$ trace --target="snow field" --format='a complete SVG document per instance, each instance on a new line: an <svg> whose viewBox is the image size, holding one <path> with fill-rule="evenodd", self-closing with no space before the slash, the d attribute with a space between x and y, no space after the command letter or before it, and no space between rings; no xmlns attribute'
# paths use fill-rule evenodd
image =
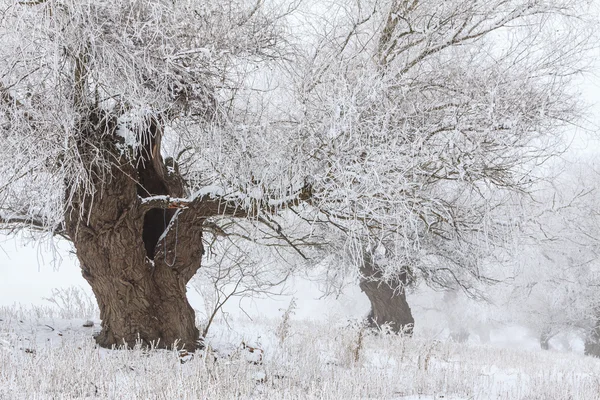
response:
<svg viewBox="0 0 600 400"><path fill-rule="evenodd" d="M140 345L132 350L109 350L96 348L91 332L99 329L99 319L94 319L95 327L82 327L87 318L65 318L66 312L55 307L0 307L0 399L342 399L560 399L600 399L600 361L575 354L546 351L526 351L391 335L375 335L354 322L268 319L217 321L210 332L205 350L183 358L175 351L142 349ZM287 324L287 329L281 329L281 323ZM250 354L248 347L256 348Z"/></svg>

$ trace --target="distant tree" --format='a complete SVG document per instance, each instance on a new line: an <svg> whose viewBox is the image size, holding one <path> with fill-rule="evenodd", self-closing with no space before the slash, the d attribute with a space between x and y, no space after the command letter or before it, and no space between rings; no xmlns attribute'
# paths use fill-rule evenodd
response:
<svg viewBox="0 0 600 400"><path fill-rule="evenodd" d="M596 163L588 157L577 155L577 162L568 162L561 172L548 181L539 183L527 207L527 216L521 227L522 233L514 257L518 270L512 281L511 289L505 293L507 310L512 313L514 321L535 331L539 338L541 347L547 349L550 341L556 335L567 332L576 332L585 339L585 354L600 356L599 336L597 327L599 303L596 289L600 283L600 265L598 261L598 216L595 210L599 200L597 187L598 175Z"/></svg>
<svg viewBox="0 0 600 400"><path fill-rule="evenodd" d="M345 2L320 2L317 11L326 17L316 28L297 86L299 119L303 125L303 151L309 154L312 195L308 201L318 211L312 220L337 228L349 237L341 264L354 261L362 275L361 286L372 303L371 322L376 325L390 322L396 331L413 322L404 287L412 281L423 280L438 288L462 289L475 296L478 283L503 275L494 272L508 257L520 215L518 205L537 179L535 172L541 163L562 151L561 132L578 116L577 99L569 89L570 79L580 70L587 47L588 32L571 17L576 14L571 1L451 1L373 0ZM377 263L375 252L385 247L385 256Z"/></svg>

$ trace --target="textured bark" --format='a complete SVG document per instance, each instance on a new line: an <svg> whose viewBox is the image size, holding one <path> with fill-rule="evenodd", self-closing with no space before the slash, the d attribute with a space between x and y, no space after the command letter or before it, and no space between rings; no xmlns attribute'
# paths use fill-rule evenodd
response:
<svg viewBox="0 0 600 400"><path fill-rule="evenodd" d="M122 345L133 346L137 343L162 347L176 347L194 350L199 346L199 332L195 325L195 315L186 298L186 285L200 267L203 250L202 240L203 224L208 218L221 216L236 217L258 216L260 207L269 211L270 203L257 204L249 211L240 208L235 200L222 198L213 194L185 198L184 181L179 174L176 163L171 159L163 160L160 154L162 128L159 119L151 117L147 121L145 130L137 133L142 148L134 153L132 149L125 149L121 139L116 134L117 118L102 111L92 111L81 121L76 145L93 191L66 181L65 208L65 231L74 244L84 277L90 284L98 302L102 321L102 330L96 339L101 346L108 347ZM293 206L310 194L310 186L305 186L296 197L281 203L280 208Z"/></svg>
<svg viewBox="0 0 600 400"><path fill-rule="evenodd" d="M410 308L406 299L405 286L407 282L407 275L405 272L396 279L388 282L383 281L381 272L373 261L371 256L367 255L361 268L361 273L363 276L360 283L360 287L367 296L371 304L371 311L368 317L368 324L373 327L378 327L384 324L390 324L392 331L412 334L412 330L414 325L414 319Z"/></svg>
<svg viewBox="0 0 600 400"><path fill-rule="evenodd" d="M184 187L164 177L167 172L157 147L160 134L154 131L148 141L148 152L141 152L137 160L126 157L116 148L117 138L114 133L116 121L105 115L91 114L81 127L81 137L77 144L84 159L89 155L89 177L95 189L93 196L75 188L75 200L66 204L66 229L74 244L84 277L90 284L97 299L101 313L102 330L95 340L103 347L125 345L132 346L138 342L171 348L177 341L177 346L192 350L198 346L199 332L195 325L195 314L186 297L186 284L200 266L202 252L202 216L195 213L186 214L186 210L148 209L142 206L143 197L154 195L182 196ZM98 151L110 162L103 166L96 165L91 161Z"/></svg>

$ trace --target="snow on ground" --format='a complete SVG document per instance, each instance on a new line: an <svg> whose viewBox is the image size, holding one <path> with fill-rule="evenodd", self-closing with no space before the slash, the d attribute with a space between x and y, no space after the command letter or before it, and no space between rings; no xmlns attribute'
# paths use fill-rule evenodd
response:
<svg viewBox="0 0 600 400"><path fill-rule="evenodd" d="M470 399L600 399L600 361L576 354L539 350L538 340L521 327L497 328L491 332L492 345L482 345L476 340L464 345L451 342L438 311L425 319L426 313L418 312L415 338L372 335L352 321L368 313L368 301L357 287L350 288L339 298L319 299L318 283L295 277L290 295L268 299L245 299L226 304L227 322L221 319L212 326L207 339L208 350L183 357L172 351L149 351L139 348L127 351L98 349L92 338L100 323L93 300L85 295L91 292L66 248L58 249L64 260L58 271L51 266L52 252L45 248L18 245L0 240L0 400L27 399L232 399L390 399L397 400ZM206 317L202 297L190 288L190 301L198 313L199 326ZM282 317L293 296L297 299L297 307L286 325ZM91 327L83 327L90 320L95 324ZM13 303L36 304L24 306Z"/></svg>
<svg viewBox="0 0 600 400"><path fill-rule="evenodd" d="M108 350L95 347L91 334L99 329L99 319L92 317L93 327L83 327L90 317L88 309L83 303L75 307L0 307L0 399L233 399L443 399L600 399L600 360L569 353L507 349L475 344L463 344L419 338L406 338L393 335L374 335L354 322L343 320L312 321L265 318L228 320L228 324L221 321L212 327L207 340L207 350L182 358L176 351L137 349L130 350Z"/></svg>

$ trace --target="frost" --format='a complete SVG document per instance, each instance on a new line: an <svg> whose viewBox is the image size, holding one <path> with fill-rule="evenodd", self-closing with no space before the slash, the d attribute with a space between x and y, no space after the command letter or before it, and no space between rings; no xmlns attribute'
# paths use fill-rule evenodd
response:
<svg viewBox="0 0 600 400"><path fill-rule="evenodd" d="M169 233L174 225L178 224L177 223L178 218L180 214L181 210L177 210L171 219L168 225L162 233L159 238L157 242L157 243L161 243Z"/></svg>
<svg viewBox="0 0 600 400"><path fill-rule="evenodd" d="M215 185L209 185L203 187L194 193L191 197L193 199L201 197L208 196L211 198L215 198L224 196L225 195L225 191L221 186Z"/></svg>
<svg viewBox="0 0 600 400"><path fill-rule="evenodd" d="M280 207L290 203L291 202L297 199L297 195L290 195L292 196L287 196L282 198L274 199L269 199L267 203L269 206L274 207Z"/></svg>
<svg viewBox="0 0 600 400"><path fill-rule="evenodd" d="M7 341L3 339L0 339L0 350L7 351L7 352L11 352L12 351L10 342Z"/></svg>
<svg viewBox="0 0 600 400"><path fill-rule="evenodd" d="M124 140L124 145L133 148L138 145L137 135L129 128L127 124L120 122L117 127L116 134Z"/></svg>
<svg viewBox="0 0 600 400"><path fill-rule="evenodd" d="M180 58L184 58L186 56L195 55L197 54L208 60L210 60L212 56L212 53L210 49L206 48L193 48L195 49L191 49L184 51L179 52L167 58L171 60L176 60Z"/></svg>
<svg viewBox="0 0 600 400"><path fill-rule="evenodd" d="M148 398L150 393L166 398L181 398L184 389L186 398L228 399L233 398L336 398L343 399L366 398L409 400L524 399L599 399L597 388L598 365L595 359L570 353L533 351L440 341L419 337L410 338L394 335L370 336L364 341L357 360L355 349L359 326L310 319L290 320L290 336L282 344L274 334L279 320L263 318L250 320L246 317L217 320L205 342L208 347L195 353L167 350L149 350L139 345L127 350L98 348L90 336L90 328L83 327L83 318L66 319L57 317L53 308L26 308L13 306L1 308L0 315L5 321L0 324L0 357L2 363L0 398L56 398L57 393L66 398ZM245 340L259 344L260 348L245 346ZM101 320L93 318L96 326Z"/></svg>
<svg viewBox="0 0 600 400"><path fill-rule="evenodd" d="M117 127L116 132L117 136L123 138L124 144L126 146L136 149L140 144L139 138L137 133L147 124L147 120L149 116L153 115L150 109L140 108L139 109L135 109L121 115L117 120Z"/></svg>

